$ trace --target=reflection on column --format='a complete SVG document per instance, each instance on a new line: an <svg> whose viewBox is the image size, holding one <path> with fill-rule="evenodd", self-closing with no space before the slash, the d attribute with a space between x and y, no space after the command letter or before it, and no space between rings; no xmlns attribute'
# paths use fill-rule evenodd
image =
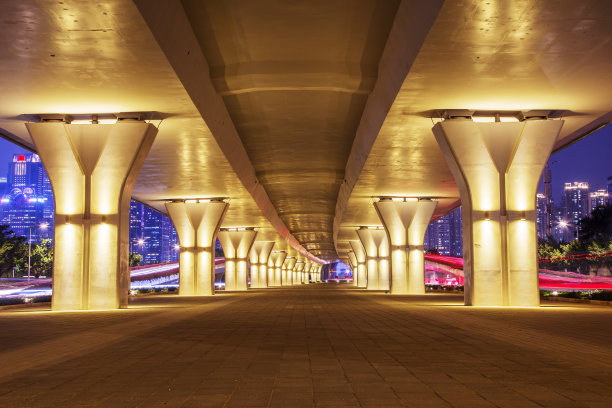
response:
<svg viewBox="0 0 612 408"><path fill-rule="evenodd" d="M286 269L286 279L287 280L282 283L283 286L291 286L294 284L293 275L293 271L297 261L297 258L293 257L286 257L283 267Z"/></svg>
<svg viewBox="0 0 612 408"><path fill-rule="evenodd" d="M358 264L356 256L354 251L349 249L348 254L348 263L351 269L353 277L353 286L358 287L359 287L358 272Z"/></svg>
<svg viewBox="0 0 612 408"><path fill-rule="evenodd" d="M385 197L374 203L376 210L388 233L391 245L391 294L425 294L424 277L424 238L427 227L438 202L427 199L408 198L400 197L389 198Z"/></svg>
<svg viewBox="0 0 612 408"><path fill-rule="evenodd" d="M535 196L540 176L563 124L562 120L547 120L541 116L519 121L514 117L512 122L505 121L501 114L496 114L493 123L477 123L467 118L445 120L433 126L433 131L460 190L463 209L465 293L465 304L471 305L539 306Z"/></svg>
<svg viewBox="0 0 612 408"><path fill-rule="evenodd" d="M215 252L214 245L218 230L229 205L221 199L188 199L188 200L168 202L166 207L177 232L180 246L179 267L179 296L205 296L214 294L214 268Z"/></svg>
<svg viewBox="0 0 612 408"><path fill-rule="evenodd" d="M274 245L274 241L255 241L250 252L251 272L251 288L264 288L268 287L267 270L267 266L270 254Z"/></svg>
<svg viewBox="0 0 612 408"><path fill-rule="evenodd" d="M304 267L303 275L302 278L303 278L302 283L307 284L311 283L310 282L310 271L312 266L312 262L309 260L305 260Z"/></svg>
<svg viewBox="0 0 612 408"><path fill-rule="evenodd" d="M282 267L284 262L287 255L285 251L276 250L271 252L269 263L268 276L268 286L281 286L282 282Z"/></svg>
<svg viewBox="0 0 612 408"><path fill-rule="evenodd" d="M254 228L221 228L218 234L219 240L224 251L225 259L225 291L246 291L248 287L248 272L247 263L248 255L250 251L257 234Z"/></svg>
<svg viewBox="0 0 612 408"><path fill-rule="evenodd" d="M52 310L105 309L127 307L130 280L129 269L129 205L134 184L143 163L157 133L157 129L152 125L136 120L124 120L115 124L66 124L61 121L32 123L26 125L53 187L55 204L54 264Z"/></svg>
<svg viewBox="0 0 612 408"><path fill-rule="evenodd" d="M349 243L351 247L357 263L357 273L356 271L357 279L357 286L360 288L367 288L367 274L366 257L366 253L364 248L360 240L350 240Z"/></svg>
<svg viewBox="0 0 612 408"><path fill-rule="evenodd" d="M294 284L299 285L303 283L303 279L302 276L304 265L304 261L302 260L297 260L295 265L294 268Z"/></svg>
<svg viewBox="0 0 612 408"><path fill-rule="evenodd" d="M383 227L360 227L357 232L366 254L367 276L367 290L389 290L389 243L386 232Z"/></svg>

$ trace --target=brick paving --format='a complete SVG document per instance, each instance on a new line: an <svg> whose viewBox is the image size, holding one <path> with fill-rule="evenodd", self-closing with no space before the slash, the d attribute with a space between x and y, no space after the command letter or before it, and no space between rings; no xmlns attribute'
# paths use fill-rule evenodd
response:
<svg viewBox="0 0 612 408"><path fill-rule="evenodd" d="M52 312L37 308L0 311L0 407L184 407L421 407L510 407L612 407L612 307L553 303L540 308L471 308L462 306L461 295L393 296L354 290L346 285L320 284L291 288L259 290L238 294L223 294L210 298L180 298L174 295L134 298L127 310L100 312Z"/></svg>

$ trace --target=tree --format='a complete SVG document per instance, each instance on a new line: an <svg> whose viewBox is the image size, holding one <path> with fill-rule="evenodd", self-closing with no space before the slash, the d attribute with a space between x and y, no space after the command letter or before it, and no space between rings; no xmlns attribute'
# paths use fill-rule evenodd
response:
<svg viewBox="0 0 612 408"><path fill-rule="evenodd" d="M53 267L53 261L54 249L51 239L41 239L40 243L38 243L32 246L31 257L31 272L37 279L42 275L50 277L52 275Z"/></svg>
<svg viewBox="0 0 612 408"><path fill-rule="evenodd" d="M4 275L11 276L14 267L22 269L24 264L27 265L27 248L26 239L15 234L8 225L0 225L0 276Z"/></svg>
<svg viewBox="0 0 612 408"><path fill-rule="evenodd" d="M591 213L589 217L583 218L580 222L580 238L588 241L593 240L597 240L600 244L604 244L612 239L612 205L608 204L609 205L596 207Z"/></svg>
<svg viewBox="0 0 612 408"><path fill-rule="evenodd" d="M142 255L135 253L130 252L129 255L129 266L132 267L139 266L142 261Z"/></svg>

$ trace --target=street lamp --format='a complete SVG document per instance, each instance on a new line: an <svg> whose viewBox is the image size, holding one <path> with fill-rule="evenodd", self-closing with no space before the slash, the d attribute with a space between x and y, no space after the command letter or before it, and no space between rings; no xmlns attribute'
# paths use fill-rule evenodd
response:
<svg viewBox="0 0 612 408"><path fill-rule="evenodd" d="M570 224L565 220L560 220L558 224L561 227L565 229L565 228L569 228ZM579 224L571 223L571 225L575 228L576 234L576 238L574 239L578 240L579 238Z"/></svg>
<svg viewBox="0 0 612 408"><path fill-rule="evenodd" d="M28 251L28 275L27 280L29 281L30 280L31 272L31 234L32 226L30 226L29 229ZM39 225L40 229L44 230L48 227L48 223L43 223Z"/></svg>

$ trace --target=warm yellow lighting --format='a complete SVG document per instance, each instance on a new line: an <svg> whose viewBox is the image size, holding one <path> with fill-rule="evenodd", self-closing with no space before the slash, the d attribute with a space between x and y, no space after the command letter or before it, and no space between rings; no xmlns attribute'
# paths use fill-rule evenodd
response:
<svg viewBox="0 0 612 408"><path fill-rule="evenodd" d="M472 119L473 122L482 123L493 123L496 121L495 118L496 117L486 116L473 116Z"/></svg>
<svg viewBox="0 0 612 408"><path fill-rule="evenodd" d="M198 202L198 200L192 199L188 199L190 200L185 200L185 203L188 203L193 204Z"/></svg>
<svg viewBox="0 0 612 408"><path fill-rule="evenodd" d="M500 119L500 122L519 122L519 120L517 117L509 116L502 116L498 119Z"/></svg>
<svg viewBox="0 0 612 408"><path fill-rule="evenodd" d="M520 220L524 221L525 219L526 221L526 215L525 211L521 211L520 214Z"/></svg>

